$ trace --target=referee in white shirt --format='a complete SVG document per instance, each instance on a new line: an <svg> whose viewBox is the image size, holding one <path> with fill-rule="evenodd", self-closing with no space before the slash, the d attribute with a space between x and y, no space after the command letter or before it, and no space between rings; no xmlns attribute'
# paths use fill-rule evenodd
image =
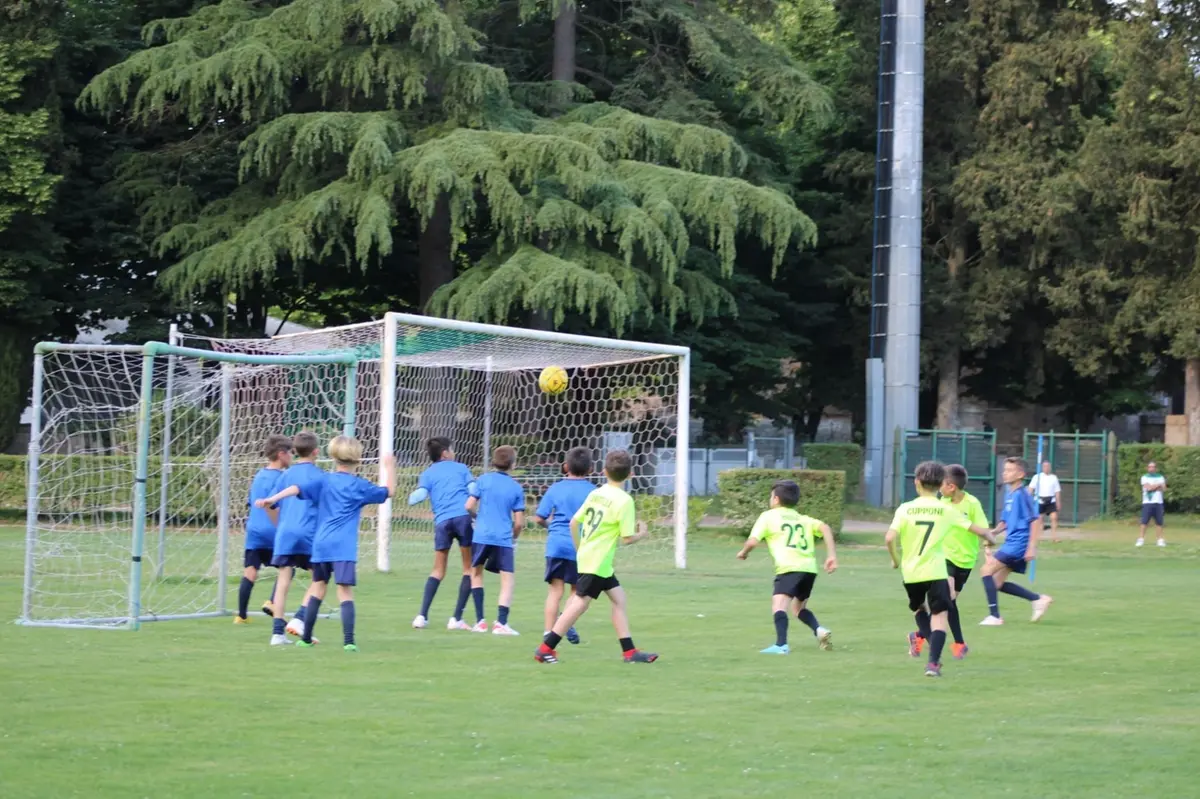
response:
<svg viewBox="0 0 1200 799"><path fill-rule="evenodd" d="M1037 497L1039 504L1039 512L1043 518L1049 515L1051 522L1051 537L1056 544L1059 540L1057 536L1058 510L1061 499L1061 486L1057 476L1052 473L1052 464L1048 461L1044 461L1041 467L1041 472L1032 479L1028 486L1030 493Z"/></svg>

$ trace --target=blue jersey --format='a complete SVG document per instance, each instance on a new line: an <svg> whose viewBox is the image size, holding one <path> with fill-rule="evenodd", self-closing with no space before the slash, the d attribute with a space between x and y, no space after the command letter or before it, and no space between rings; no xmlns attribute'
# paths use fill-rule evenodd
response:
<svg viewBox="0 0 1200 799"><path fill-rule="evenodd" d="M357 561L359 523L363 507L374 504L380 504L388 499L388 489L350 473L338 472L324 475L317 488L310 487L311 495L303 490L301 496L312 499L318 507L318 521L311 554L312 563L322 563L345 561Z"/></svg>
<svg viewBox="0 0 1200 799"><path fill-rule="evenodd" d="M275 468L265 467L258 471L252 480L248 496L249 511L245 527L245 549L272 549L276 535L276 526L272 521L266 509L256 507L254 503L260 499L265 499L276 493L278 480L283 471Z"/></svg>
<svg viewBox="0 0 1200 799"><path fill-rule="evenodd" d="M570 530L570 521L595 487L589 480L582 478L567 478L556 483L547 490L537 508L536 516L549 519L545 557L575 560L576 554Z"/></svg>
<svg viewBox="0 0 1200 799"><path fill-rule="evenodd" d="M473 544L513 547L513 527L512 512L525 510L524 493L522 487L508 474L501 472L489 472L478 478L474 494L479 500L479 507L474 527Z"/></svg>
<svg viewBox="0 0 1200 799"><path fill-rule="evenodd" d="M317 508L313 501L298 496L286 498L279 503L279 518L273 550L276 555L310 555L317 525ZM320 484L326 474L316 464L309 462L298 462L282 473L277 482L275 493L294 485L300 488L302 496L319 495Z"/></svg>
<svg viewBox="0 0 1200 799"><path fill-rule="evenodd" d="M418 487L426 489L429 493L436 524L461 516L468 515L465 505L468 498L468 485L475 479L467 466L455 461L438 461L422 472L418 481Z"/></svg>
<svg viewBox="0 0 1200 799"><path fill-rule="evenodd" d="M1001 518L1006 527L1005 540L997 552L1001 554L1018 558L1023 557L1028 546L1031 525L1040 515L1035 501L1023 485L1015 489L1006 486L1003 510Z"/></svg>

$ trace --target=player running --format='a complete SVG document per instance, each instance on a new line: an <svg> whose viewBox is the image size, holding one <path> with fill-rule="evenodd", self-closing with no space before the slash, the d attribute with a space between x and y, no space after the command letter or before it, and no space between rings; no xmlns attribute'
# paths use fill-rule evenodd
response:
<svg viewBox="0 0 1200 799"><path fill-rule="evenodd" d="M576 551L570 528L571 520L595 487L588 478L592 470L592 451L584 447L576 447L567 452L563 467L567 476L548 488L537 507L534 522L548 530L545 552L545 579L548 589L544 612L544 634L549 633L558 616L565 586L575 587L578 576ZM565 635L570 644L578 644L580 640L575 628L570 628Z"/></svg>
<svg viewBox="0 0 1200 799"><path fill-rule="evenodd" d="M1006 580L1010 574L1025 574L1029 562L1035 559L1042 523L1035 502L1023 485L1028 468L1021 458L1010 457L1005 460L1002 475L1006 487L1003 514L996 532L1005 531L1005 540L994 554L990 554L981 572L990 614L981 622L981 626L999 626L1004 623L998 608L998 591L1030 601L1032 605L1032 622L1038 622L1054 600L1048 595L1041 595Z"/></svg>

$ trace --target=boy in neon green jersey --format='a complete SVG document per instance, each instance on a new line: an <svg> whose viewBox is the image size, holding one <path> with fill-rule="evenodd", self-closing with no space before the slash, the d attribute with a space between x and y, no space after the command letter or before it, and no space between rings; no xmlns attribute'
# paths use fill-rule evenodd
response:
<svg viewBox="0 0 1200 799"><path fill-rule="evenodd" d="M886 542L893 568L901 568L910 610L914 612L920 636L930 641L929 658L925 673L929 677L941 677L941 655L945 644L950 596L943 540L954 527L954 517L958 514L939 500L937 494L945 479L945 469L941 463L929 461L917 465L914 483L919 497L899 506L886 535ZM910 637L910 654L919 655L919 650L914 651ZM902 553L902 558L897 551L897 543Z"/></svg>
<svg viewBox="0 0 1200 799"><path fill-rule="evenodd" d="M822 521L798 513L795 508L800 498L800 487L793 481L779 481L774 484L770 500L770 509L760 515L737 558L742 561L761 541L765 541L774 560L776 573L772 599L772 607L777 637L776 644L763 650L762 654L788 654L790 650L787 641L789 606L795 610L798 618L812 629L822 650L832 649L831 632L820 625L812 611L806 608L818 571L814 549L815 537L824 537L828 552L824 567L827 573L833 573L838 568L832 530Z"/></svg>
<svg viewBox="0 0 1200 799"><path fill-rule="evenodd" d="M646 529L637 530L634 500L622 487L632 470L632 458L625 450L613 450L604 459L607 484L591 492L571 520L571 532L576 544L578 575L574 594L533 656L540 663L557 663L556 646L588 608L592 600L605 592L612 603L612 620L620 642L625 663L652 663L658 658L657 654L642 652L634 647L629 629L624 591L614 574L613 563L618 544L634 544L650 535Z"/></svg>
<svg viewBox="0 0 1200 799"><path fill-rule="evenodd" d="M962 465L954 464L946 467L945 480L941 488L942 502L962 512L962 519L954 519L955 525L944 541L951 601L948 611L948 622L954 641L951 646L954 659L963 659L969 650L964 640L956 601L978 560L981 538L994 545L995 539L989 528L986 515L979 500L964 489L968 481L968 473Z"/></svg>

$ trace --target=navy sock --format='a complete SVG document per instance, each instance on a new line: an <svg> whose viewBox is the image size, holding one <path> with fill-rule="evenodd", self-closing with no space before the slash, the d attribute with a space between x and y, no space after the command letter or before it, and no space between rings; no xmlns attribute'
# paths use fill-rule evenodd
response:
<svg viewBox="0 0 1200 799"><path fill-rule="evenodd" d="M1032 602L1040 598L1039 594L1030 591L1022 586L1007 582L999 588L1001 592L1021 598Z"/></svg>
<svg viewBox="0 0 1200 799"><path fill-rule="evenodd" d="M319 610L322 600L313 595L309 600L304 619L304 630L302 640L307 643L312 643L312 632L319 614Z"/></svg>
<svg viewBox="0 0 1200 799"><path fill-rule="evenodd" d="M819 623L813 612L806 608L797 613L798 620L808 626L813 632L815 636L819 627Z"/></svg>
<svg viewBox="0 0 1200 799"><path fill-rule="evenodd" d="M982 582L987 600L990 615L999 618L1000 614L998 608L998 594L994 579L991 575L982 576Z"/></svg>
<svg viewBox="0 0 1200 799"><path fill-rule="evenodd" d="M247 611L250 598L255 582L243 576L239 585L238 604L238 616L244 619L247 615Z"/></svg>
<svg viewBox="0 0 1200 799"><path fill-rule="evenodd" d="M441 579L431 576L427 578L424 589L424 593L421 608L420 615L427 618L429 613L430 607L440 585Z"/></svg>
<svg viewBox="0 0 1200 799"><path fill-rule="evenodd" d="M481 623L484 619L484 590L482 586L478 588L471 588L471 593L474 603L477 619Z"/></svg>
<svg viewBox="0 0 1200 799"><path fill-rule="evenodd" d="M786 611L779 610L774 613L774 622L776 633L776 645L781 647L787 645L788 621L788 615Z"/></svg>
<svg viewBox="0 0 1200 799"><path fill-rule="evenodd" d="M297 609L294 614L294 618L303 621L305 620L306 612L305 604L301 604Z"/></svg>
<svg viewBox="0 0 1200 799"><path fill-rule="evenodd" d="M500 625L505 625L507 624L510 608L506 606L500 605L498 608L498 616L497 620Z"/></svg>
<svg viewBox="0 0 1200 799"><path fill-rule="evenodd" d="M342 622L344 635L344 645L353 645L355 641L355 604L353 600L340 602L340 614Z"/></svg>
<svg viewBox="0 0 1200 799"><path fill-rule="evenodd" d="M960 644L965 643L961 627L961 622L956 601L952 601L948 609L948 619L951 632L955 643Z"/></svg>
<svg viewBox="0 0 1200 799"><path fill-rule="evenodd" d="M469 575L463 575L460 584L458 596L455 607L454 615L454 619L461 621L463 615L469 598L471 594L471 587Z"/></svg>
<svg viewBox="0 0 1200 799"><path fill-rule="evenodd" d="M942 652L945 644L946 636L944 631L938 630L933 631L929 639L930 644L929 663L940 664Z"/></svg>
<svg viewBox="0 0 1200 799"><path fill-rule="evenodd" d="M917 610L914 615L919 636L927 640L931 639L930 615L925 609Z"/></svg>
<svg viewBox="0 0 1200 799"><path fill-rule="evenodd" d="M284 635L286 624L284 619L280 618L275 618L273 621L273 635Z"/></svg>

